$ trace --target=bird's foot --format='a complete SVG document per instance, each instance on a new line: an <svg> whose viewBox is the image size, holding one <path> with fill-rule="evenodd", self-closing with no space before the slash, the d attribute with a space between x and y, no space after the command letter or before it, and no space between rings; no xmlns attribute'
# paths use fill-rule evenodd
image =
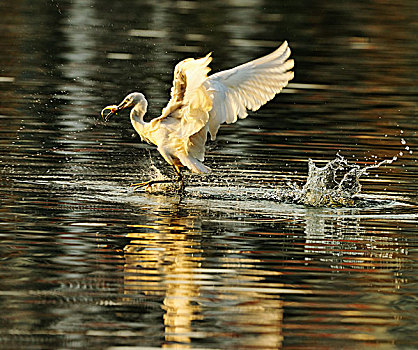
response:
<svg viewBox="0 0 418 350"><path fill-rule="evenodd" d="M150 185L149 182L151 181L146 181L148 182L137 183L133 183L129 185L129 186L133 188L134 191L139 190L137 189L144 188L146 190L148 189Z"/></svg>
<svg viewBox="0 0 418 350"><path fill-rule="evenodd" d="M175 181L166 179L168 180L151 180L143 182L130 184L134 191L138 191L138 190L142 189L147 192L152 193L158 193L158 192L182 194L184 191L184 186L183 181ZM152 187L158 184L165 184L165 186L158 187Z"/></svg>
<svg viewBox="0 0 418 350"><path fill-rule="evenodd" d="M150 191L152 185L157 184L168 183L172 183L172 181L170 180L150 180L145 182L135 183L131 184L130 187L133 187L134 192L135 191L139 189L144 188L145 191Z"/></svg>

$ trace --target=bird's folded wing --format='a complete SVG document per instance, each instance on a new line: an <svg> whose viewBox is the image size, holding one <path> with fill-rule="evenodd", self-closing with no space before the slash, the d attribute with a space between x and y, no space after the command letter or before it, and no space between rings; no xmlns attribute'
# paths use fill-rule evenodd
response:
<svg viewBox="0 0 418 350"><path fill-rule="evenodd" d="M280 47L270 54L231 69L219 72L209 77L204 84L212 101L212 108L209 114L209 130L212 140L214 140L220 125L223 123L233 123L237 121L237 118L244 118L248 115L247 110L255 111L271 99L285 87L294 76L292 69L294 65L294 61L289 58L291 52L286 40Z"/></svg>

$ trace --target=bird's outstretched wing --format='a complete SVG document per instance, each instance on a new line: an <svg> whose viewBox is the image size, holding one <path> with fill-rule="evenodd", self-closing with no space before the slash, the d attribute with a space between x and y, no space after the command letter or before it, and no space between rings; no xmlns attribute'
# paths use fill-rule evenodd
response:
<svg viewBox="0 0 418 350"><path fill-rule="evenodd" d="M207 78L204 84L212 101L212 108L209 113L210 116L208 125L212 140L214 140L220 125L226 122L228 124L236 122L238 118L244 118L248 115L247 110L256 111L283 89L294 76L294 72L290 70L294 67L294 61L289 58L291 52L286 40L280 47L270 54L228 70L222 71Z"/></svg>

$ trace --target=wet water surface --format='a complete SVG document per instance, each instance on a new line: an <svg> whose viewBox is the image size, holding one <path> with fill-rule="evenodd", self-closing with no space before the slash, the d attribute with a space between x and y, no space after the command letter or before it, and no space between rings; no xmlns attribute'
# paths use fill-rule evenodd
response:
<svg viewBox="0 0 418 350"><path fill-rule="evenodd" d="M194 348L207 349L385 349L418 347L417 284L418 185L417 146L417 3L413 1L276 2L262 1L128 1L65 0L61 1L1 3L0 44L0 191L1 195L0 250L0 347L6 349L53 349L57 348L102 349ZM174 65L186 57L199 57L213 50L213 72L229 68L269 52L285 39L289 41L295 61L295 79L277 98L239 123L222 127L216 141L208 143L205 163L214 170L207 176L186 175L185 194L134 192L128 184L150 179L160 172L165 176L174 176L155 149L140 142L125 113L105 124L99 117L102 107L119 102L130 91L142 91L150 101L149 116L158 116L168 99ZM278 188L302 188L308 178L309 158L319 167L325 167L339 155L360 170L396 156L396 160L361 175L355 202L314 207L279 196ZM336 179L339 183L345 174L338 173Z"/></svg>

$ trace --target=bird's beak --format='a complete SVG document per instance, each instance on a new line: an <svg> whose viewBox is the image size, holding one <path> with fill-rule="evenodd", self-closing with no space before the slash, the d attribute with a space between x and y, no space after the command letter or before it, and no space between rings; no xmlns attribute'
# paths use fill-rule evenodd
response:
<svg viewBox="0 0 418 350"><path fill-rule="evenodd" d="M120 111L126 108L127 106L127 101L125 100L118 105L111 105L107 106L101 111L101 115L102 117L106 122L110 120L111 117L115 115Z"/></svg>

